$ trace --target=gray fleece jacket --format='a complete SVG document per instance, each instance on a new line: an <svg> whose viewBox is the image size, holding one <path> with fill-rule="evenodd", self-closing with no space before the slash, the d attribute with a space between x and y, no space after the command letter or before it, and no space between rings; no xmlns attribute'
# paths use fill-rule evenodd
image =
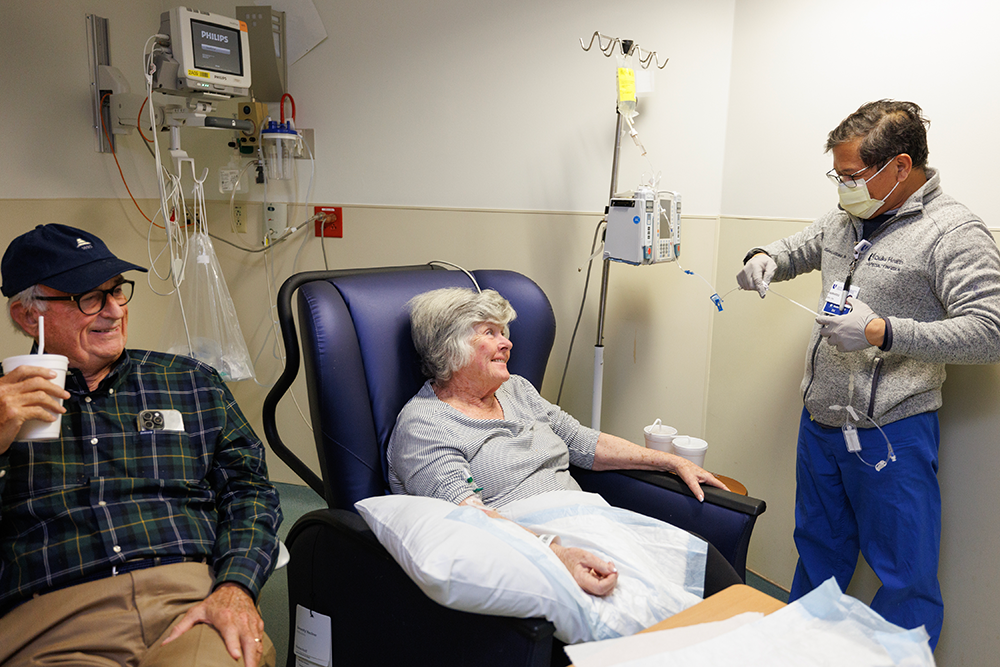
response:
<svg viewBox="0 0 1000 667"><path fill-rule="evenodd" d="M885 351L875 347L843 354L820 337L818 324L812 330L801 388L805 406L815 420L827 426L842 426L846 412L830 410L831 405L848 405L881 425L941 407L946 364L978 364L1000 362L1000 251L984 223L967 208L942 192L937 170L926 169L927 183L905 201L899 210L869 238L873 245L861 256L852 278L852 285L861 288L857 298L867 304L891 326L890 346ZM821 309L833 282L847 278L855 244L862 238L862 221L837 207L801 232L762 248L777 264L774 281L783 281L819 268L822 272L823 289L817 310ZM871 426L864 418L858 427Z"/></svg>

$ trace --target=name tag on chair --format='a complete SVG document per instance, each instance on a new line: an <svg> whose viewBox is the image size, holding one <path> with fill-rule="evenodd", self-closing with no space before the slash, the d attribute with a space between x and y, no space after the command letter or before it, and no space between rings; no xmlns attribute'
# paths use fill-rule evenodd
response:
<svg viewBox="0 0 1000 667"><path fill-rule="evenodd" d="M297 667L332 667L332 627L331 618L297 604L296 615L296 624L294 636L294 651Z"/></svg>

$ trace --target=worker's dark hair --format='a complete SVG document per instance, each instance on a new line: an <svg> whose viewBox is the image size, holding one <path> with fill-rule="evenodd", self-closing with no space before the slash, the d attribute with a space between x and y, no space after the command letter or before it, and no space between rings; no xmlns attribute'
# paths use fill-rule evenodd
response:
<svg viewBox="0 0 1000 667"><path fill-rule="evenodd" d="M859 156L866 166L882 166L897 155L904 153L910 155L914 169L923 169L926 165L929 152L927 145L926 129L930 121L923 117L921 108L916 103L884 99L865 104L846 118L827 136L826 151L847 142L862 138L859 148Z"/></svg>

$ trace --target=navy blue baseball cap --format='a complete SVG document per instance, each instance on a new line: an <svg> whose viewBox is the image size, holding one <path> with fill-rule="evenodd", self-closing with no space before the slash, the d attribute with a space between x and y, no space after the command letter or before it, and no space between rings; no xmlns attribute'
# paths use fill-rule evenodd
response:
<svg viewBox="0 0 1000 667"><path fill-rule="evenodd" d="M81 294L97 287L108 280L128 270L148 271L147 269L117 258L98 237L88 232L65 225L54 223L40 226L12 240L0 263L0 272L2 279L0 290L4 296L11 297L34 285L41 284L69 294Z"/></svg>

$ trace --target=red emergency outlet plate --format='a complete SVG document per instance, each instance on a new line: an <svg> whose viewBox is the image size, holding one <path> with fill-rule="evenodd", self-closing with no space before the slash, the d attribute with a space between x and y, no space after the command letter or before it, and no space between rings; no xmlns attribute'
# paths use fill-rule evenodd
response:
<svg viewBox="0 0 1000 667"><path fill-rule="evenodd" d="M343 238L343 218L342 207L315 206L314 211L315 215L325 214L325 218L315 220L315 236L322 237Z"/></svg>

